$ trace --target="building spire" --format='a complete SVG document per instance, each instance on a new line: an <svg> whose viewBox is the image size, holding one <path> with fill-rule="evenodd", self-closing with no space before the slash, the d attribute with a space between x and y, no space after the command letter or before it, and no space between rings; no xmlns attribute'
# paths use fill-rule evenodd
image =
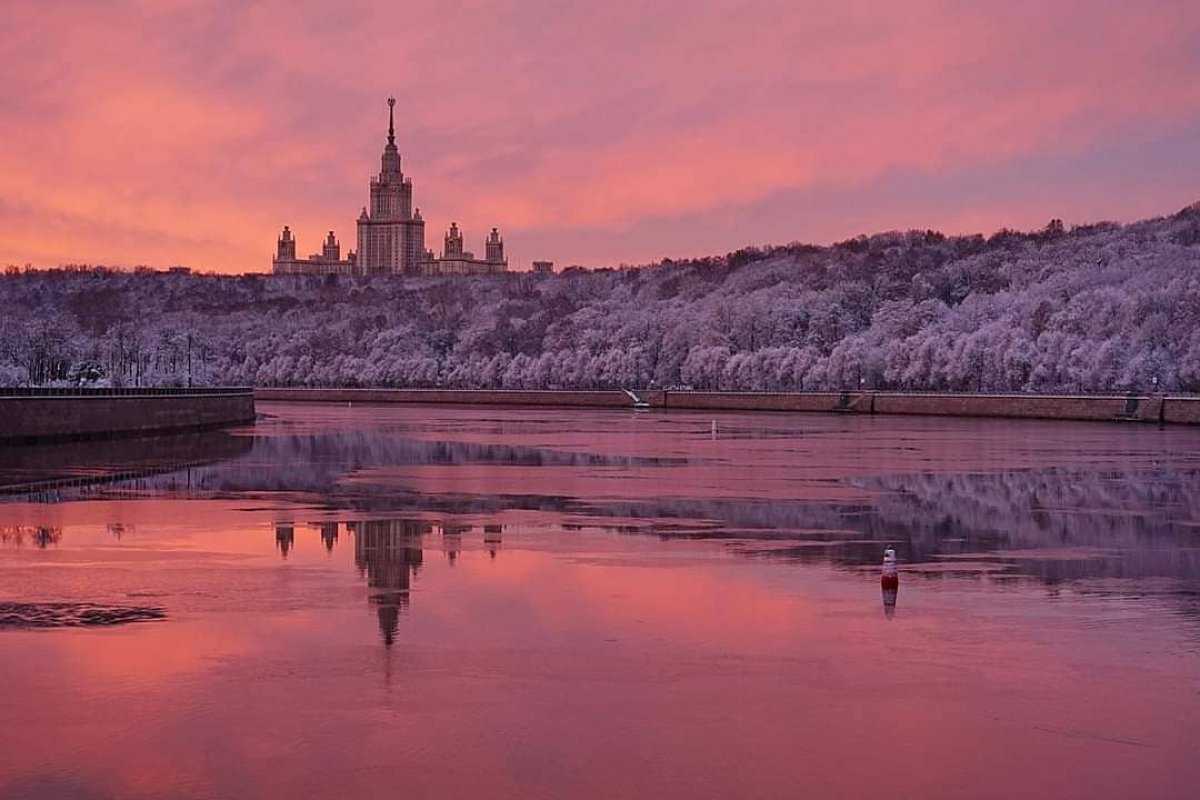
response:
<svg viewBox="0 0 1200 800"><path fill-rule="evenodd" d="M401 172L400 158L395 142L394 113L395 97L388 97L389 111L389 122L387 143L383 151L381 163L381 170L379 180L384 183L399 182L403 179ZM376 213L373 209L372 216Z"/></svg>

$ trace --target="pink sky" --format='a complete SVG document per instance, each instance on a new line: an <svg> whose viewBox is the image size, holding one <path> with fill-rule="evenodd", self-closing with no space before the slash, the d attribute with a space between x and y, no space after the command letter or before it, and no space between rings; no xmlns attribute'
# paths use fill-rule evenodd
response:
<svg viewBox="0 0 1200 800"><path fill-rule="evenodd" d="M676 2L405 2L68 2L13 4L0 31L0 263L174 264L228 272L267 271L279 228L291 224L306 255L332 227L347 249L386 135L386 96L397 97L397 140L434 248L453 218L478 252L487 227L500 226L516 269L537 258L592 266L721 253L749 244L834 240L877 230L932 227L955 233L1041 226L1052 216L1071 222L1133 219L1172 212L1200 198L1200 7L1194 0L989 0Z"/></svg>

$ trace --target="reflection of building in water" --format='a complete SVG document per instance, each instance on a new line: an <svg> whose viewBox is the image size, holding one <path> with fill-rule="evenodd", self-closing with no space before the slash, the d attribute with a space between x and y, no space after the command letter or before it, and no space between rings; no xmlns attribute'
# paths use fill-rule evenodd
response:
<svg viewBox="0 0 1200 800"><path fill-rule="evenodd" d="M494 559L500 549L503 526L496 524L484 526L484 542L488 550L490 556Z"/></svg>
<svg viewBox="0 0 1200 800"><path fill-rule="evenodd" d="M376 605L380 628L385 644L392 645L398 628L399 612L408 604L411 581L422 564L422 535L431 531L432 524L419 520L378 520L347 523L347 528L355 537L355 565L366 578L372 603Z"/></svg>
<svg viewBox="0 0 1200 800"><path fill-rule="evenodd" d="M42 526L2 526L0 530L0 543L7 546L20 547L24 545L27 535L34 546L44 549L53 544L57 544L61 539L61 528Z"/></svg>
<svg viewBox="0 0 1200 800"><path fill-rule="evenodd" d="M441 526L442 540L442 548L451 566L455 564L461 548L461 537L463 533L468 533L472 530L472 526L458 523L443 522Z"/></svg>
<svg viewBox="0 0 1200 800"><path fill-rule="evenodd" d="M39 526L35 528L33 535L33 543L38 547L43 549L52 544L57 544L61 538L61 529L52 527Z"/></svg>
<svg viewBox="0 0 1200 800"><path fill-rule="evenodd" d="M283 558L286 559L294 544L294 524L291 522L275 522L276 545Z"/></svg>
<svg viewBox="0 0 1200 800"><path fill-rule="evenodd" d="M327 551L331 553L338 540L338 522L323 522L314 524L319 530L321 539Z"/></svg>

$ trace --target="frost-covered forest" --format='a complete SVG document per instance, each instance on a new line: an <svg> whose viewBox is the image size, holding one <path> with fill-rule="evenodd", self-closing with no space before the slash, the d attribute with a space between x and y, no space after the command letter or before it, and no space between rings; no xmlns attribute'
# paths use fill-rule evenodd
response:
<svg viewBox="0 0 1200 800"><path fill-rule="evenodd" d="M731 390L808 390L858 387L916 390L1100 392L1134 388L1200 391L1200 209L1200 203L1171 216L1122 226L1108 223L1066 229L1057 219L1038 232L950 238L932 231L865 235L827 247L792 245L630 269L454 278L313 278L260 275L226 276L117 271L94 267L53 270L9 270L0 279L0 385L252 385L504 388L632 388L652 385Z"/></svg>

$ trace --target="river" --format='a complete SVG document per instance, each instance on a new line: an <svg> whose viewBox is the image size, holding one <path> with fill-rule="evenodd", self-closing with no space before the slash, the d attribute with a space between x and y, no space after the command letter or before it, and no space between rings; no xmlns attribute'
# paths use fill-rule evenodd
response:
<svg viewBox="0 0 1200 800"><path fill-rule="evenodd" d="M0 797L486 797L501 798L902 797L1193 798L1200 772L1200 430L1139 425L789 414L262 404L257 426L169 439L5 449L0 464L0 731ZM889 545L901 561L898 592L881 591L878 564Z"/></svg>

